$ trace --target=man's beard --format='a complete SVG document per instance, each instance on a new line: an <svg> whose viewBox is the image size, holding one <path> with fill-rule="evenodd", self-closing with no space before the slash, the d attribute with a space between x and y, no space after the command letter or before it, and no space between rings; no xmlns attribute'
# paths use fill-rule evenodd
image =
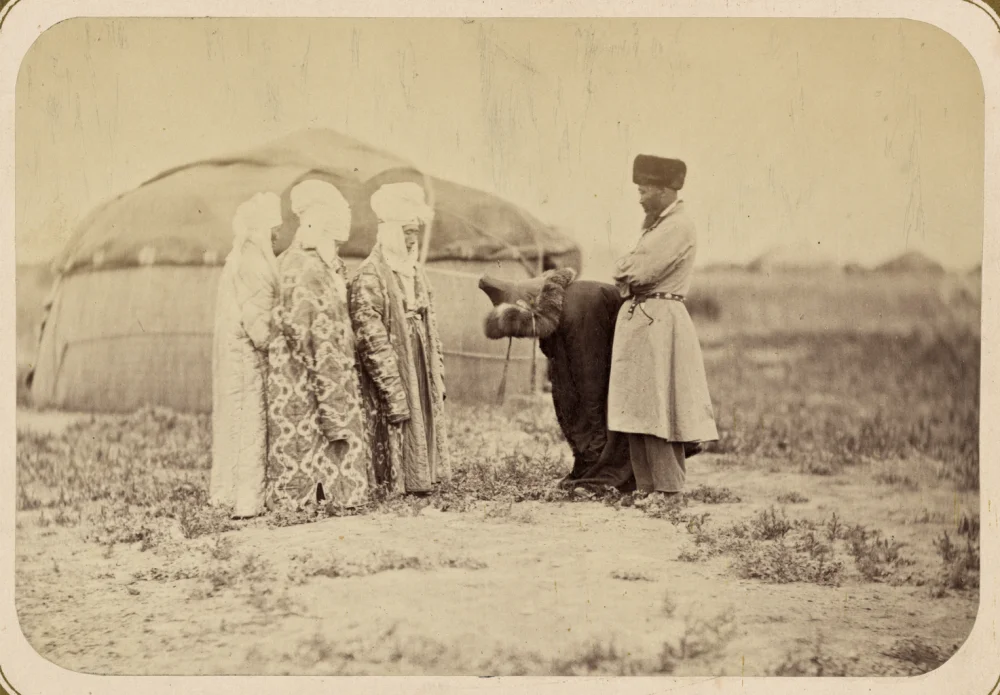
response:
<svg viewBox="0 0 1000 695"><path fill-rule="evenodd" d="M646 214L654 214L660 212L663 208L662 203L657 200L648 200L646 201L641 201L640 204Z"/></svg>
<svg viewBox="0 0 1000 695"><path fill-rule="evenodd" d="M643 227L646 228L650 227L658 218L663 209L664 208L657 203L652 201L640 203L645 213L645 218L643 223Z"/></svg>

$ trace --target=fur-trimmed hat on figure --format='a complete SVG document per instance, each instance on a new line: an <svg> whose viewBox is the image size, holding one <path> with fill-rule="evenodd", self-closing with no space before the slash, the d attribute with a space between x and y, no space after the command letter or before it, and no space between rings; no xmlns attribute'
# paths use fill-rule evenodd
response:
<svg viewBox="0 0 1000 695"><path fill-rule="evenodd" d="M650 155L640 154L634 159L633 176L633 182L638 185L645 185L663 187L678 191L684 186L687 169L686 164L681 160L665 158Z"/></svg>

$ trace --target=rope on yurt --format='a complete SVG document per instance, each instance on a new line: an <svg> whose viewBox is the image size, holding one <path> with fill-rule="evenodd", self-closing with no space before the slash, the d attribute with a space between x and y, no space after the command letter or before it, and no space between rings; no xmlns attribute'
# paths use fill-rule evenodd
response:
<svg viewBox="0 0 1000 695"><path fill-rule="evenodd" d="M537 380L536 376L537 368L537 349L538 341L537 336L533 339L532 348L530 380L531 390L532 394L537 393Z"/></svg>
<svg viewBox="0 0 1000 695"><path fill-rule="evenodd" d="M507 376L509 367L513 337L510 337L504 365L504 369L497 397L497 404L502 405L504 401L505 397ZM535 355L533 351L532 355L531 374L532 393L534 394L535 382ZM537 344L537 328L534 314L532 312L532 333L535 337L534 343Z"/></svg>
<svg viewBox="0 0 1000 695"><path fill-rule="evenodd" d="M513 337L510 337L508 341L508 347L502 375L497 395L497 405L503 405L505 398L506 387L508 372L510 361L510 357L513 341Z"/></svg>
<svg viewBox="0 0 1000 695"><path fill-rule="evenodd" d="M446 213L468 225L473 230L484 237L495 240L512 252L515 260L525 268L529 274L533 276L534 269L524 257L519 248L501 237L491 234L464 216L451 210L445 210Z"/></svg>

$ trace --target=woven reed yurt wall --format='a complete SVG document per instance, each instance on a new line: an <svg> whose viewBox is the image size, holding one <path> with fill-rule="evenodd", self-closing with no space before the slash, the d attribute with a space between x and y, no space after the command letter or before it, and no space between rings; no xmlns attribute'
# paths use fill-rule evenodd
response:
<svg viewBox="0 0 1000 695"><path fill-rule="evenodd" d="M216 290L220 266L169 266L165 265L82 272L63 276L43 333L31 392L36 407L93 412L128 412L145 405L160 405L183 411L209 412L211 408L211 354ZM492 305L476 284L484 271L506 279L528 277L527 271L517 262L442 261L428 265L428 275L435 292L439 326L445 350L446 385L449 402L493 402L502 376L507 342L487 340L482 331L483 318ZM507 394L530 393L532 346L529 341L514 341L507 385ZM537 378L544 377L544 360L538 352ZM346 259L351 270L360 260Z"/></svg>

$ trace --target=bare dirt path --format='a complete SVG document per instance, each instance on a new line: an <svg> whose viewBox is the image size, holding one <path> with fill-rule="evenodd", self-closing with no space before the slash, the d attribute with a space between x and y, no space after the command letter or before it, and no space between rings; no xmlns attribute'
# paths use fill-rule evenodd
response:
<svg viewBox="0 0 1000 695"><path fill-rule="evenodd" d="M736 578L726 557L684 562L677 557L692 546L692 535L683 525L595 502L527 502L499 509L486 503L472 512L452 513L427 509L415 516L379 514L273 529L258 524L211 539L178 540L151 551L117 545L112 552L80 540L81 528L39 524L39 511L19 512L17 552L18 607L23 630L36 649L62 667L89 672L123 674L327 673L384 674L545 673L553 661L619 663L658 658L662 646L688 638L690 654L674 662L677 675L763 675L781 664L789 652L810 655L820 634L820 652L865 673L904 673L915 665L883 654L911 637L951 654L970 633L978 607L974 596L955 595L930 600L927 587L864 582L847 572L839 587L767 583ZM789 516L819 520L840 509L896 538L919 567L933 568L936 559L929 537L954 528L954 514L976 509L977 497L941 491L908 492L852 478L781 474L719 466L707 455L692 468L694 483L728 488L743 499L739 504L690 504L686 514L710 513L705 526L720 527L770 507L781 493L794 490L810 501L786 506ZM720 639L696 623L732 612L718 623L733 630Z"/></svg>

